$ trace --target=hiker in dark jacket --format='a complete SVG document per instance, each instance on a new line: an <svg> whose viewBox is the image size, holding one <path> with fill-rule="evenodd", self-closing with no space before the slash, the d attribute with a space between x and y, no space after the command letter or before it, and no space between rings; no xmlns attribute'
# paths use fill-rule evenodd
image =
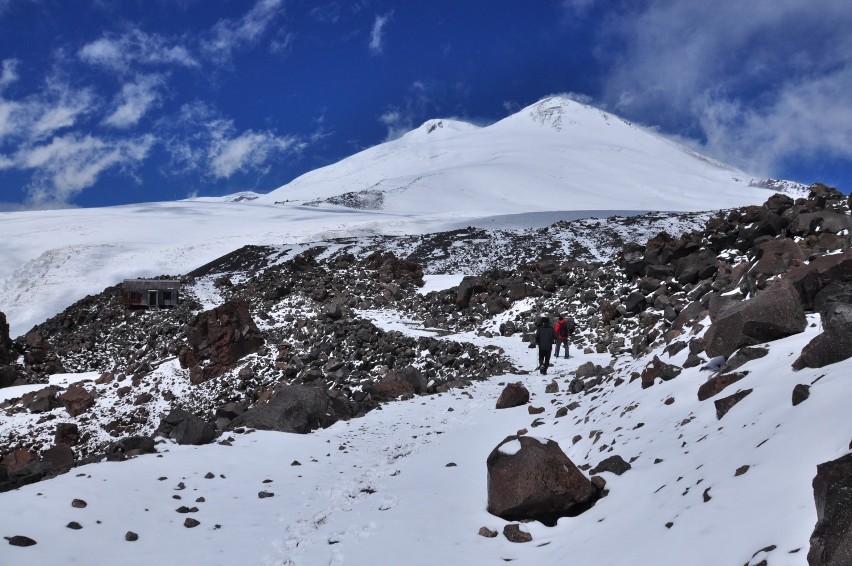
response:
<svg viewBox="0 0 852 566"><path fill-rule="evenodd" d="M559 358L560 346L564 346L565 358L569 358L569 349L568 340L570 331L568 323L561 314L554 326L555 338L555 357Z"/></svg>
<svg viewBox="0 0 852 566"><path fill-rule="evenodd" d="M536 331L534 343L538 346L539 364L540 373L545 375L549 366L552 348L555 338L555 334L553 329L550 324L549 318L542 317Z"/></svg>

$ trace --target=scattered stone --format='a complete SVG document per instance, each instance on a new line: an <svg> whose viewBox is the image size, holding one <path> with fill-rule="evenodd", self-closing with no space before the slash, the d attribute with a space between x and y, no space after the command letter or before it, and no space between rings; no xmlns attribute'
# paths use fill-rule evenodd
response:
<svg viewBox="0 0 852 566"><path fill-rule="evenodd" d="M806 384L797 384L794 388L792 394L792 405L796 406L809 398L810 392L810 386Z"/></svg>
<svg viewBox="0 0 852 566"><path fill-rule="evenodd" d="M263 491L258 492L258 498L262 499L274 497L274 493L265 490L261 490Z"/></svg>
<svg viewBox="0 0 852 566"><path fill-rule="evenodd" d="M716 410L717 419L720 420L732 407L738 403L753 391L752 389L748 389L736 393L727 397L715 401L714 403Z"/></svg>
<svg viewBox="0 0 852 566"><path fill-rule="evenodd" d="M136 533L132 531L127 531L124 537L126 541L133 542L138 540L140 536Z"/></svg>
<svg viewBox="0 0 852 566"><path fill-rule="evenodd" d="M65 527L73 530L79 530L83 528L79 523L75 521L70 521Z"/></svg>
<svg viewBox="0 0 852 566"><path fill-rule="evenodd" d="M530 395L528 390L523 385L521 382L507 384L498 399L496 404L496 408L499 409L511 408L523 405L529 402Z"/></svg>
<svg viewBox="0 0 852 566"><path fill-rule="evenodd" d="M590 470L590 474L598 474L602 472L610 472L618 476L621 475L632 467L630 463L626 462L620 455L614 455L607 458L602 461L594 468Z"/></svg>
<svg viewBox="0 0 852 566"><path fill-rule="evenodd" d="M199 525L200 525L200 521L190 517L191 518L186 518L184 522L184 526L187 528L193 528Z"/></svg>
<svg viewBox="0 0 852 566"><path fill-rule="evenodd" d="M84 508L87 506L87 502L81 499L76 499L76 498L72 500L71 506L74 508Z"/></svg>
<svg viewBox="0 0 852 566"><path fill-rule="evenodd" d="M748 372L737 372L714 376L709 379L698 388L698 400L703 401L716 395L732 384L742 379L747 376Z"/></svg>
<svg viewBox="0 0 852 566"><path fill-rule="evenodd" d="M750 469L750 465L744 465L736 469L735 474L735 478L744 474Z"/></svg>
<svg viewBox="0 0 852 566"><path fill-rule="evenodd" d="M484 526L479 529L478 534L481 536L488 538L494 538L498 536L498 531L492 530Z"/></svg>
<svg viewBox="0 0 852 566"><path fill-rule="evenodd" d="M10 545L14 546L23 547L33 546L38 543L36 541L28 537L20 535L16 535L11 537L3 537L8 541Z"/></svg>
<svg viewBox="0 0 852 566"><path fill-rule="evenodd" d="M511 542L516 543L522 543L531 542L533 539L530 533L522 531L519 524L515 523L512 523L505 526L503 532L504 536Z"/></svg>

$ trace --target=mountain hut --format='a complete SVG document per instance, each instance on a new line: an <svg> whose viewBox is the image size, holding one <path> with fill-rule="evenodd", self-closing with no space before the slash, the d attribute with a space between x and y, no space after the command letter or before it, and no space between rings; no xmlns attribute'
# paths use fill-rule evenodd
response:
<svg viewBox="0 0 852 566"><path fill-rule="evenodd" d="M178 303L180 280L151 280L137 279L135 280L125 280L122 284L122 300L125 306L149 308L160 307L175 307Z"/></svg>

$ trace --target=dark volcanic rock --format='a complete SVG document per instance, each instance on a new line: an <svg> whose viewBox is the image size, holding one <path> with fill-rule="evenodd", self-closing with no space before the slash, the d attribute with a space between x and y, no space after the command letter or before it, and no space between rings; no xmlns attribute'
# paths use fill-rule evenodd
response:
<svg viewBox="0 0 852 566"><path fill-rule="evenodd" d="M95 404L95 397L90 393L83 386L75 384L70 386L65 392L56 398L65 408L71 417L75 417L84 413L90 409Z"/></svg>
<svg viewBox="0 0 852 566"><path fill-rule="evenodd" d="M642 389L653 386L657 377L667 381L673 379L681 373L682 368L661 361L656 355L653 360L648 364L641 374Z"/></svg>
<svg viewBox="0 0 852 566"><path fill-rule="evenodd" d="M595 468L591 469L589 473L594 474L598 474L602 472L610 472L619 476L633 467L619 455L615 455L607 458L600 462Z"/></svg>
<svg viewBox="0 0 852 566"><path fill-rule="evenodd" d="M792 405L796 406L809 398L810 392L810 386L806 384L797 384L794 388L792 394Z"/></svg>
<svg viewBox="0 0 852 566"><path fill-rule="evenodd" d="M852 564L852 454L847 454L839 459L821 464L817 466L817 474L813 481L814 496L817 512L817 523L810 540L811 547L807 557L810 566L842 566Z"/></svg>
<svg viewBox="0 0 852 566"><path fill-rule="evenodd" d="M746 376L749 372L735 372L715 376L709 379L698 388L698 400L703 401L716 395L732 384L740 380Z"/></svg>
<svg viewBox="0 0 852 566"><path fill-rule="evenodd" d="M307 433L318 428L328 426L336 420L334 416L328 414L328 395L324 387L318 386L281 386L266 403L257 405L237 417L230 423L229 428L234 428L242 426L255 428L263 430L272 430L297 433Z"/></svg>
<svg viewBox="0 0 852 566"><path fill-rule="evenodd" d="M181 367L191 369L191 382L196 384L218 376L234 366L240 359L259 350L264 342L262 335L249 314L249 303L245 300L240 299L227 302L220 306L196 316L186 330L187 345L181 350L179 356Z"/></svg>
<svg viewBox="0 0 852 566"><path fill-rule="evenodd" d="M516 523L506 524L504 528L503 533L507 540L514 543L521 543L530 542L534 539L531 534L520 530L520 525Z"/></svg>
<svg viewBox="0 0 852 566"><path fill-rule="evenodd" d="M705 350L709 356L728 356L741 347L767 342L802 332L808 324L796 291L789 281L783 279L776 282L753 298L734 305L730 305L720 311L705 335Z"/></svg>
<svg viewBox="0 0 852 566"><path fill-rule="evenodd" d="M162 419L156 432L174 440L179 444L186 445L200 445L209 443L215 438L216 432L215 427L211 424L183 409L173 408L167 416Z"/></svg>
<svg viewBox="0 0 852 566"><path fill-rule="evenodd" d="M748 389L736 393L725 398L719 399L714 402L716 410L717 419L721 419L732 407L738 403L753 391L752 389Z"/></svg>
<svg viewBox="0 0 852 566"><path fill-rule="evenodd" d="M797 370L807 367L816 368L821 367L844 360L852 356L852 304L832 302L827 305L822 316L824 331L812 339L802 350L801 354L793 364L793 368Z"/></svg>
<svg viewBox="0 0 852 566"><path fill-rule="evenodd" d="M590 507L594 502L597 492L592 484L564 453L555 441L545 441L524 436L509 436L492 451L487 460L488 484L488 511L507 520L534 519L552 526L559 517L574 516Z"/></svg>
<svg viewBox="0 0 852 566"><path fill-rule="evenodd" d="M523 405L529 402L530 395L528 390L523 385L521 382L507 384L496 402L496 408L499 409L511 408Z"/></svg>

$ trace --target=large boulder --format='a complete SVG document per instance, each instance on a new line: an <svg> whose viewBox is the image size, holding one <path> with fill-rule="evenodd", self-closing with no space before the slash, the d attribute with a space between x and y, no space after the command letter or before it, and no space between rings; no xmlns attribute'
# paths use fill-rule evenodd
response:
<svg viewBox="0 0 852 566"><path fill-rule="evenodd" d="M488 512L508 520L537 520L552 526L560 517L575 516L590 507L597 498L597 491L593 485L564 453L555 441L522 436L509 436L494 448L487 459L488 495Z"/></svg>
<svg viewBox="0 0 852 566"><path fill-rule="evenodd" d="M714 312L711 307L712 324L705 334L705 351L710 356L729 356L742 346L749 346L771 341L802 332L808 324L797 291L787 279L780 279L751 299L720 309L714 318Z"/></svg>
<svg viewBox="0 0 852 566"><path fill-rule="evenodd" d="M263 337L250 315L248 301L239 298L197 315L186 329L187 344L180 350L179 357L181 367L191 369L190 380L194 385L218 376L230 369L243 357L257 352L264 343Z"/></svg>
<svg viewBox="0 0 852 566"><path fill-rule="evenodd" d="M811 547L807 556L809 566L842 566L852 564L852 452L838 459L818 465L813 484L814 495L817 513L817 523L810 540Z"/></svg>
<svg viewBox="0 0 852 566"><path fill-rule="evenodd" d="M331 425L337 418L329 414L328 394L324 386L313 386L289 385L280 387L266 403L259 404L238 416L230 423L229 428L244 427L304 434L316 429Z"/></svg>
<svg viewBox="0 0 852 566"><path fill-rule="evenodd" d="M32 331L26 334L24 341L24 361L26 366L35 373L46 375L64 372L64 368L54 349L50 343L44 338L40 332Z"/></svg>
<svg viewBox="0 0 852 566"><path fill-rule="evenodd" d="M792 267L801 265L805 257L799 245L791 239L784 238L768 241L758 246L758 261L748 273L749 288L753 291L766 287L766 280L772 276L784 273Z"/></svg>

